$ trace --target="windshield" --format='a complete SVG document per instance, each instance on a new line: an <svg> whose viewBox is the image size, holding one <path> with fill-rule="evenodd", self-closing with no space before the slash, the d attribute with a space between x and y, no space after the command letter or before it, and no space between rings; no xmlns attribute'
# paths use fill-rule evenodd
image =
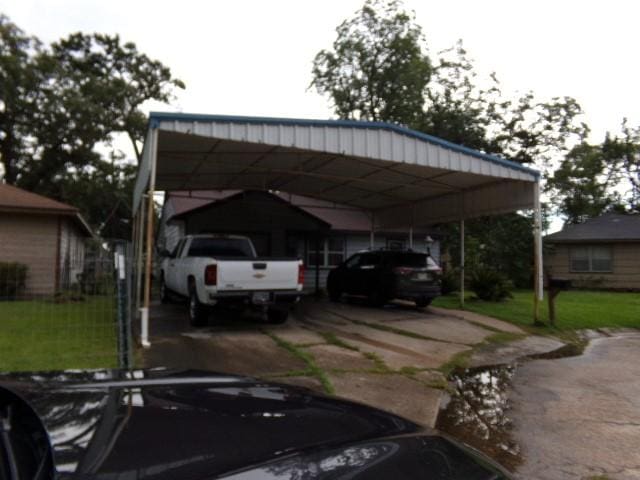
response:
<svg viewBox="0 0 640 480"><path fill-rule="evenodd" d="M252 246L248 239L240 238L194 238L189 248L188 256L193 257L213 257L217 258L234 257L254 258L255 256Z"/></svg>
<svg viewBox="0 0 640 480"><path fill-rule="evenodd" d="M439 268L435 261L431 257L426 254L412 253L406 252L408 253L397 253L393 255L390 261L392 266L402 267L423 268L428 268L432 269Z"/></svg>

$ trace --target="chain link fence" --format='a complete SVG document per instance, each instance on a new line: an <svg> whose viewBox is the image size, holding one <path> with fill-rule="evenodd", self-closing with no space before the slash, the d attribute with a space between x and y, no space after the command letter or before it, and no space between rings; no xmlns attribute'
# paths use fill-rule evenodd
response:
<svg viewBox="0 0 640 480"><path fill-rule="evenodd" d="M132 250L129 243L120 241L91 242L78 238L70 238L63 244L60 240L44 242L39 234L28 237L22 235L18 245L0 245L0 371L32 371L126 367L132 366L131 339L131 270Z"/></svg>

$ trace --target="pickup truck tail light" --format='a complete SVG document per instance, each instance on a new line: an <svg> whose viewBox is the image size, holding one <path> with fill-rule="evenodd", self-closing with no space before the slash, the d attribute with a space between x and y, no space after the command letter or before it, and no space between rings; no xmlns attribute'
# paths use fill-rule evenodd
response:
<svg viewBox="0 0 640 480"><path fill-rule="evenodd" d="M304 266L301 262L298 266L298 284L300 285L304 284Z"/></svg>
<svg viewBox="0 0 640 480"><path fill-rule="evenodd" d="M217 265L210 265L206 266L204 275L205 285L212 286L213 286L217 285Z"/></svg>

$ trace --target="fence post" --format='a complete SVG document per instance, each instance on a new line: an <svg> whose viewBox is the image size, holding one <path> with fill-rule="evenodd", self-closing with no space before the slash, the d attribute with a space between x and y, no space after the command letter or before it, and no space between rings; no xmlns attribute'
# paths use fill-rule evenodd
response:
<svg viewBox="0 0 640 480"><path fill-rule="evenodd" d="M118 344L118 356L119 368L132 369L131 332L131 314L130 301L131 279L129 274L127 248L126 242L118 242L115 246L116 284L117 288L117 316Z"/></svg>

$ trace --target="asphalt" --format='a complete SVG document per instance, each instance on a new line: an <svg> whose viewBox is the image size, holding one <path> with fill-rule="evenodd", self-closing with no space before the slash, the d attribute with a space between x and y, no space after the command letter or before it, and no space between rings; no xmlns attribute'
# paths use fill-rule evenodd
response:
<svg viewBox="0 0 640 480"><path fill-rule="evenodd" d="M592 339L582 355L559 359L529 361L518 367L509 393L514 440L520 445L523 462L517 470L518 478L543 480L588 479L630 480L640 478L640 331L609 332L608 336Z"/></svg>
<svg viewBox="0 0 640 480"><path fill-rule="evenodd" d="M440 368L459 354L467 352L499 331L523 333L516 327L497 320L476 316L471 321L464 318L465 313L431 308L420 310L407 303L400 303L381 308L372 308L360 303L334 303L308 299L297 307L285 325L267 325L259 318L247 318L231 314L219 314L204 328L195 329L189 326L184 304L153 305L150 316L151 348L141 351L144 367L161 367L197 369L244 375L303 386L388 410L427 426L434 426L446 383Z"/></svg>

